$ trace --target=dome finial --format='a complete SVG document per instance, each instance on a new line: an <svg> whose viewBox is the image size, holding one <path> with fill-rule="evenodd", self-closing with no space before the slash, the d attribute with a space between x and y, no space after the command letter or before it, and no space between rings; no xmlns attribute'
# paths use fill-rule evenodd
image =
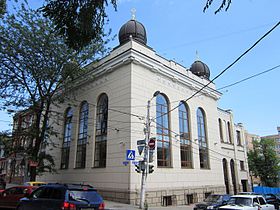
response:
<svg viewBox="0 0 280 210"><path fill-rule="evenodd" d="M136 9L134 8L131 9L132 20L135 20L136 18Z"/></svg>
<svg viewBox="0 0 280 210"><path fill-rule="evenodd" d="M196 50L196 61L200 61L198 50Z"/></svg>

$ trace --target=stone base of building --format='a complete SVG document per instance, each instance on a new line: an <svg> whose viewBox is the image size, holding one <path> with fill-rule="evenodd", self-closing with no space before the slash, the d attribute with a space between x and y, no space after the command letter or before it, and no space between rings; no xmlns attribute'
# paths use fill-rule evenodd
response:
<svg viewBox="0 0 280 210"><path fill-rule="evenodd" d="M150 207L161 206L169 206L184 205L188 205L202 201L210 194L225 194L225 186L202 186L200 187L193 187L182 189L154 190L156 191L146 191L146 199L145 199ZM140 191L129 192L127 191L121 191L101 190L97 191L102 195L105 200L109 200L129 204L136 205L138 206L140 202Z"/></svg>

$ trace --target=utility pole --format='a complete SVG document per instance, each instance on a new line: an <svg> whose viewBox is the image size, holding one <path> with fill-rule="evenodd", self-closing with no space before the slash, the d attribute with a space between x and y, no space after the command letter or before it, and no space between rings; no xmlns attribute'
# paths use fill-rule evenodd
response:
<svg viewBox="0 0 280 210"><path fill-rule="evenodd" d="M148 99L147 108L146 126L145 129L145 138L144 157L144 161L143 159L144 165L144 170L142 171L141 186L140 205L140 209L143 209L144 207L145 199L146 183L146 179L149 172L149 145L148 145L150 137L150 122L151 124L150 115L150 106L151 100L159 94L160 94L160 91L156 91L153 95L153 96L149 101Z"/></svg>
<svg viewBox="0 0 280 210"><path fill-rule="evenodd" d="M141 187L140 204L140 209L142 209L144 208L145 198L145 188L147 175L149 168L147 167L149 167L148 163L149 159L149 149L148 144L150 133L150 100L148 100L147 111L146 125L145 130L145 139L144 156L144 166L145 170L142 171Z"/></svg>

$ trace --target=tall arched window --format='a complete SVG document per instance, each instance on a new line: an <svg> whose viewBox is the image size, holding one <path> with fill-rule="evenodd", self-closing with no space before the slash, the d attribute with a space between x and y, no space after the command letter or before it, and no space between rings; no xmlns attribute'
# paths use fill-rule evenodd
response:
<svg viewBox="0 0 280 210"><path fill-rule="evenodd" d="M227 126L228 132L229 143L234 143L232 141L231 128L230 122L227 122Z"/></svg>
<svg viewBox="0 0 280 210"><path fill-rule="evenodd" d="M229 136L227 123L224 119L224 123L225 137L225 142L229 143Z"/></svg>
<svg viewBox="0 0 280 210"><path fill-rule="evenodd" d="M95 146L94 167L106 167L107 145L107 133L108 113L108 98L106 94L102 94L99 98L97 105L96 122L96 127Z"/></svg>
<svg viewBox="0 0 280 210"><path fill-rule="evenodd" d="M234 194L237 194L237 188L236 181L235 170L234 161L235 160L231 159L230 164L231 171L232 181L233 186Z"/></svg>
<svg viewBox="0 0 280 210"><path fill-rule="evenodd" d="M223 133L222 121L219 117L218 121L219 127L220 141L223 142L224 142Z"/></svg>
<svg viewBox="0 0 280 210"><path fill-rule="evenodd" d="M179 125L180 139L180 143L181 163L181 167L190 168L192 168L192 153L190 136L189 119L189 113L185 103L184 102L180 102L179 107Z"/></svg>
<svg viewBox="0 0 280 210"><path fill-rule="evenodd" d="M204 111L200 108L198 108L197 111L197 124L198 134L199 152L200 164L200 168L208 169L209 167L209 166L208 147L206 133L205 116Z"/></svg>
<svg viewBox="0 0 280 210"><path fill-rule="evenodd" d="M80 109L79 120L79 131L77 143L77 147L76 164L76 168L85 168L86 160L86 147L87 141L88 123L88 113L89 111L88 104L87 102L83 102Z"/></svg>
<svg viewBox="0 0 280 210"><path fill-rule="evenodd" d="M62 147L61 158L61 169L67 169L69 166L69 157L70 147L72 128L72 122L73 112L72 108L69 107L66 111L65 115L64 130L64 134Z"/></svg>
<svg viewBox="0 0 280 210"><path fill-rule="evenodd" d="M156 109L157 129L157 160L158 166L164 167L168 167L171 166L170 136L169 121L169 115L168 110L169 112L169 107L167 101L167 100L164 95L160 94L158 94L156 100Z"/></svg>
<svg viewBox="0 0 280 210"><path fill-rule="evenodd" d="M223 165L224 177L224 181L226 189L226 193L228 194L230 193L229 189L229 185L228 170L227 161L224 157L223 161Z"/></svg>

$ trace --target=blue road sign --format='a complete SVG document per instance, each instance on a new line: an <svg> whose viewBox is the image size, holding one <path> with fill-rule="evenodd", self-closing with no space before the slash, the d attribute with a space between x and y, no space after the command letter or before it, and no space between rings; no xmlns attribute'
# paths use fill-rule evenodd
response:
<svg viewBox="0 0 280 210"><path fill-rule="evenodd" d="M129 161L123 161L123 165L127 166L129 163Z"/></svg>
<svg viewBox="0 0 280 210"><path fill-rule="evenodd" d="M126 153L126 160L135 160L135 150L127 150Z"/></svg>

